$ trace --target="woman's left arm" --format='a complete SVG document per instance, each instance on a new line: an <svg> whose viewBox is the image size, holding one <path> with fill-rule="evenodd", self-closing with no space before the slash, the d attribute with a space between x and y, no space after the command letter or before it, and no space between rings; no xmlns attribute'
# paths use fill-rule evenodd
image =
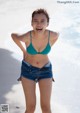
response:
<svg viewBox="0 0 80 113"><path fill-rule="evenodd" d="M52 32L51 30L51 36L50 34L51 42L51 46L56 42L59 36L59 33L55 32Z"/></svg>

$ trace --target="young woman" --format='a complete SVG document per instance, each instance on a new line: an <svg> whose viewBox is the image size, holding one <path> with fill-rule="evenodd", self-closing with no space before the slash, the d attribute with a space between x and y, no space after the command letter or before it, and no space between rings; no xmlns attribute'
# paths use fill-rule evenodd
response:
<svg viewBox="0 0 80 113"><path fill-rule="evenodd" d="M52 46L56 41L58 38L58 33L51 31L45 28L47 28L49 24L49 16L46 10L42 9L36 9L32 14L32 19L31 23L33 30L30 31L22 35L17 35L19 34L12 33L11 36L14 41L19 47L22 51L23 53L23 57L21 69L21 75L19 79L21 81L23 88L25 96L26 105L26 109L25 113L34 113L36 104L36 96L35 92L36 88L36 82L38 82L40 91L40 101L42 112L43 113L51 113L50 102L52 86L52 80L54 80L53 78L52 69L52 65L47 55L50 51ZM21 41L25 43L26 49L25 49L21 43Z"/></svg>

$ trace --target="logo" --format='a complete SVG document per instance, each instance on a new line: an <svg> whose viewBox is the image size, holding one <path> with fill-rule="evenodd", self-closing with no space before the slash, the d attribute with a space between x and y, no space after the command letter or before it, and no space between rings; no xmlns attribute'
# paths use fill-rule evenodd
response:
<svg viewBox="0 0 80 113"><path fill-rule="evenodd" d="M0 113L9 113L9 104L0 104Z"/></svg>

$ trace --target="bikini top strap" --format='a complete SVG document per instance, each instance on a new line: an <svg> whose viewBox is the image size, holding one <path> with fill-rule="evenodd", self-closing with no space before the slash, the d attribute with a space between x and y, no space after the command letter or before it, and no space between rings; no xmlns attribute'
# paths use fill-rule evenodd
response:
<svg viewBox="0 0 80 113"><path fill-rule="evenodd" d="M32 44L32 35L30 30L30 41Z"/></svg>
<svg viewBox="0 0 80 113"><path fill-rule="evenodd" d="M48 44L50 40L50 32L49 30L48 39Z"/></svg>

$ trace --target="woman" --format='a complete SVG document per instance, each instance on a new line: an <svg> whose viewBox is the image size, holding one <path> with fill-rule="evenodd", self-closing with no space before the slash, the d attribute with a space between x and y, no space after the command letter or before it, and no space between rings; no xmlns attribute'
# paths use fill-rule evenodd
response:
<svg viewBox="0 0 80 113"><path fill-rule="evenodd" d="M19 47L22 51L23 53L23 57L21 69L21 75L19 79L21 81L23 88L25 96L26 105L26 109L25 113L34 113L36 104L36 96L35 92L36 88L36 82L38 82L40 91L40 101L41 105L42 113L51 113L50 102L52 86L52 81L53 77L52 70L52 65L50 61L49 60L48 56L47 56L50 51L52 46L56 41L58 38L58 33L51 31L45 28L47 28L49 24L49 16L46 10L42 9L36 9L32 14L32 19L31 23L33 30L30 31L22 35L20 35L13 33L11 34L12 38L14 41ZM26 49L25 49L21 43L21 41L25 43Z"/></svg>

